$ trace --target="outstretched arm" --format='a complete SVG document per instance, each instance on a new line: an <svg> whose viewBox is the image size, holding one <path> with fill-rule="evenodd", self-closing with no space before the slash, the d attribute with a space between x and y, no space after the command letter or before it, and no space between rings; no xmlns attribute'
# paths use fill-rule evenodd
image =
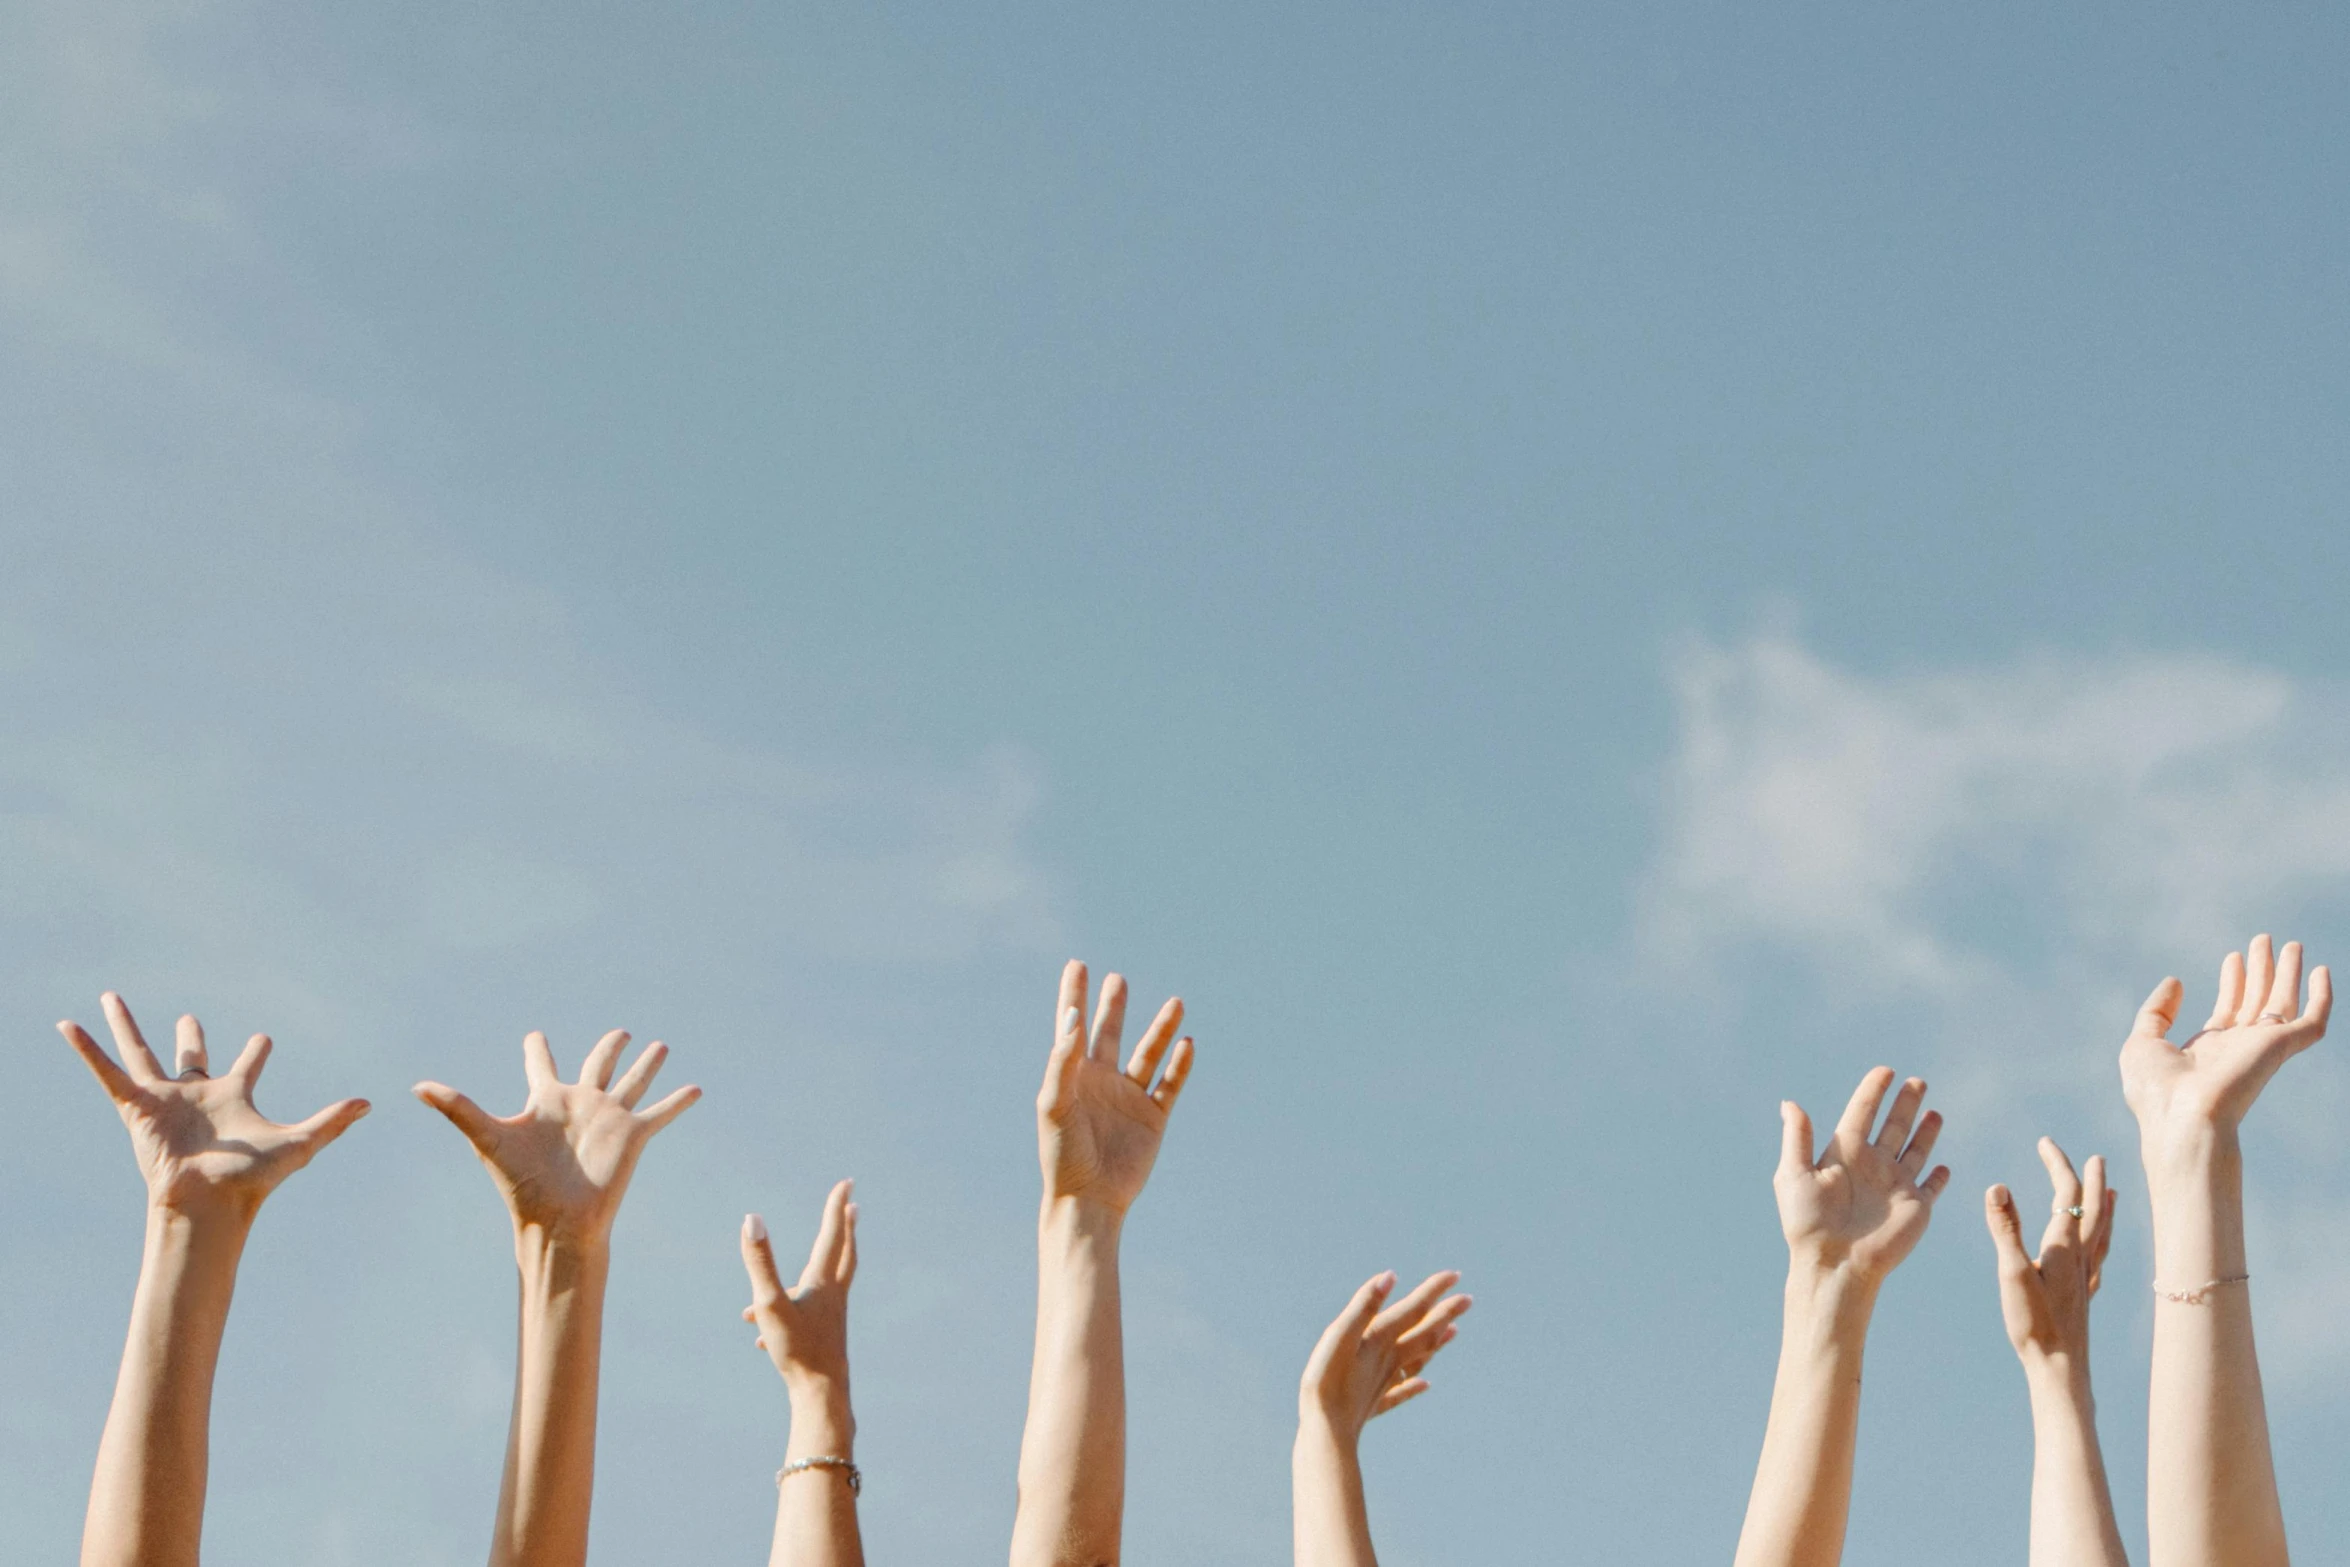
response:
<svg viewBox="0 0 2350 1567"><path fill-rule="evenodd" d="M2098 1440L2090 1380L2089 1309L2110 1243L2115 1202L2101 1157L2091 1156L2086 1165L2086 1187L2054 1140L2042 1138L2038 1149L2053 1186L2053 1210L2036 1259L2025 1251L2016 1203L2006 1186L1994 1185L1986 1194L1986 1218L1998 1256L2002 1312L2009 1336L2025 1370L2034 1424L2034 1463L2030 1521L2030 1567L2127 1567Z"/></svg>
<svg viewBox="0 0 2350 1567"><path fill-rule="evenodd" d="M1126 1004L1126 982L1117 974L1107 976L1089 1037L1083 1022L1088 973L1073 961L1062 976L1054 1045L1036 1108L1044 1189L1039 1225L1038 1315L1029 1407L1019 1466L1019 1496L1011 1552L1012 1567L1104 1567L1119 1560L1124 1474L1124 1394L1119 1286L1119 1245L1125 1213L1148 1179L1166 1123L1192 1063L1192 1040L1175 1036L1184 1011L1179 999L1165 1003L1122 1070L1118 1061Z"/></svg>
<svg viewBox="0 0 2350 1567"><path fill-rule="evenodd" d="M2223 1561L2234 1567L2285 1567L2287 1553L2254 1338L2242 1213L2241 1120L2283 1062L2323 1037L2330 1008L2330 976L2322 966L2311 975L2307 1007L2301 1005L2302 947L2288 942L2280 955L2265 934L2223 961L2217 1005L2205 1027L2180 1047L2167 1042L2184 993L2177 979L2165 979L2142 1009L2120 1058L2125 1095L2138 1121L2153 1218L2157 1297L2149 1406L2148 1541L2152 1567L2196 1567Z"/></svg>
<svg viewBox="0 0 2350 1567"><path fill-rule="evenodd" d="M754 1300L742 1315L759 1328L759 1342L785 1383L791 1406L790 1433L778 1478L779 1500L769 1567L862 1567L863 1559L856 1503L862 1481L853 1461L855 1426L850 1397L847 1340L847 1295L855 1274L857 1206L850 1200L853 1182L843 1180L830 1193L810 1256L795 1290L783 1288L765 1224L758 1214L746 1215L741 1246Z"/></svg>
<svg viewBox="0 0 2350 1567"><path fill-rule="evenodd" d="M1783 1151L1773 1185L1791 1261L1784 1301L1782 1349L1760 1461L1735 1559L1737 1567L1831 1567L1839 1560L1847 1524L1866 1332L1881 1282L1918 1243L1949 1173L1945 1166L1923 1173L1942 1120L1936 1111L1917 1119L1926 1084L1914 1078L1903 1084L1874 1139L1870 1133L1895 1073L1881 1066L1864 1077L1823 1153L1814 1160L1812 1122L1799 1106L1783 1103Z"/></svg>
<svg viewBox="0 0 2350 1567"><path fill-rule="evenodd" d="M534 1032L525 1038L526 1106L514 1117L493 1117L460 1092L437 1083L418 1084L417 1097L447 1116L473 1145L505 1199L512 1219L520 1284L517 1374L509 1443L489 1560L493 1567L581 1567L586 1558L592 1485L601 1334L611 1227L644 1144L700 1097L698 1088L681 1088L642 1113L635 1109L667 1055L662 1043L650 1044L615 1084L612 1074L629 1035L610 1032L590 1052L575 1083L561 1082L546 1037Z"/></svg>
<svg viewBox="0 0 2350 1567"><path fill-rule="evenodd" d="M82 1567L192 1567L198 1561L208 1469L209 1410L214 1376L243 1245L264 1198L369 1109L364 1101L347 1099L292 1127L270 1122L255 1109L251 1095L272 1047L266 1036L255 1036L225 1076L212 1079L203 1033L193 1016L179 1020L174 1076L166 1076L121 999L109 992L102 1004L122 1057L119 1066L77 1023L60 1023L60 1030L106 1090L129 1131L148 1192L144 1254L116 1389L100 1446L83 1537Z"/></svg>
<svg viewBox="0 0 2350 1567"><path fill-rule="evenodd" d="M1365 1283L1316 1344L1301 1381L1299 1429L1293 1450L1293 1529L1296 1567L1376 1567L1359 1458L1360 1433L1369 1420L1428 1390L1422 1373L1432 1356L1456 1336L1455 1320L1471 1306L1470 1296L1444 1294L1460 1277L1453 1271L1433 1275L1398 1303L1381 1310L1397 1281L1390 1271Z"/></svg>

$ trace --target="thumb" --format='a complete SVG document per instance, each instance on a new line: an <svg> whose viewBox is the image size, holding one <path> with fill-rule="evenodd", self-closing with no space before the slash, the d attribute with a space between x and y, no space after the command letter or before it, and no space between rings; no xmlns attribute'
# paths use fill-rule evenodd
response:
<svg viewBox="0 0 2350 1567"><path fill-rule="evenodd" d="M2156 1039L2165 1039L2175 1020L2183 996L2183 985L2176 977L2166 977L2157 986L2138 1011L2133 1027L2133 1034Z"/></svg>
<svg viewBox="0 0 2350 1567"><path fill-rule="evenodd" d="M1798 1105L1791 1101L1782 1101L1783 1138L1779 1173L1792 1176L1808 1173L1815 1165L1814 1129L1808 1114Z"/></svg>
<svg viewBox="0 0 2350 1567"><path fill-rule="evenodd" d="M338 1138L372 1108L365 1099L351 1098L328 1107L289 1128L292 1141L302 1149L305 1159Z"/></svg>
<svg viewBox="0 0 2350 1567"><path fill-rule="evenodd" d="M413 1091L418 1099L446 1116L468 1140L479 1154L488 1157L496 1139L498 1126L497 1121L465 1095L443 1084L429 1081L417 1084Z"/></svg>
<svg viewBox="0 0 2350 1567"><path fill-rule="evenodd" d="M1360 1342L1380 1308L1396 1285L1397 1276L1391 1269L1367 1281L1356 1291L1338 1317L1325 1328L1309 1358L1307 1377L1315 1380L1324 1372L1343 1347Z"/></svg>
<svg viewBox="0 0 2350 1567"><path fill-rule="evenodd" d="M787 1299L774 1256L768 1230L761 1216L754 1213L746 1215L741 1230L741 1251L751 1287L754 1312L765 1314L777 1311Z"/></svg>
<svg viewBox="0 0 2350 1567"><path fill-rule="evenodd" d="M1084 1057L1086 1037L1081 1010L1073 1006L1064 1009L1061 1015L1038 1103L1039 1111L1053 1116L1066 1108L1074 1096L1078 1069Z"/></svg>
<svg viewBox="0 0 2350 1567"><path fill-rule="evenodd" d="M2019 1272L2029 1270L2033 1264L2023 1245L2020 1219L2011 1192L2002 1184L1994 1184L1985 1194L1986 1221L2003 1272Z"/></svg>

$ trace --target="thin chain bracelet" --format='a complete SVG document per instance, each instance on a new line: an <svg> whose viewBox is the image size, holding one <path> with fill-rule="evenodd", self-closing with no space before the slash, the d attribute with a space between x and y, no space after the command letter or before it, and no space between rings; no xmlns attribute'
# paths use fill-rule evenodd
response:
<svg viewBox="0 0 2350 1567"><path fill-rule="evenodd" d="M861 1473L851 1460L834 1456L816 1456L788 1463L776 1473L776 1483L778 1487L792 1474L813 1469L833 1469L841 1473L853 1497L861 1494Z"/></svg>
<svg viewBox="0 0 2350 1567"><path fill-rule="evenodd" d="M2211 1293L2221 1287L2248 1282L2250 1274L2240 1274L2210 1281L2195 1289L2183 1291L2166 1291L2157 1282L2153 1287L2156 1294L2162 1299L2181 1304L2198 1306L2206 1304Z"/></svg>

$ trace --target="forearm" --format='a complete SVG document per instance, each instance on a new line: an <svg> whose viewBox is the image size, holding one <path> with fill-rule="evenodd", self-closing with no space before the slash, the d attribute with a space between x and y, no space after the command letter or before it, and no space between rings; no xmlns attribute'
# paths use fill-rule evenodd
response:
<svg viewBox="0 0 2350 1567"><path fill-rule="evenodd" d="M2030 1567L2126 1567L2126 1558L2116 1522L2095 1423L2095 1409L2086 1365L2049 1359L2026 1367L2034 1427L2034 1463L2030 1518Z"/></svg>
<svg viewBox="0 0 2350 1567"><path fill-rule="evenodd" d="M2211 1289L2198 1305L2157 1299L2149 1403L2149 1553L2152 1567L2192 1567L2221 1559L2239 1567L2282 1567L2287 1557L2256 1352L2249 1282L2230 1282ZM2189 1292L2248 1273L2243 1231L2241 1151L2233 1135L2214 1131L2183 1148L2147 1157L2158 1289Z"/></svg>
<svg viewBox="0 0 2350 1567"><path fill-rule="evenodd" d="M1118 1561L1123 1497L1125 1419L1118 1258L1122 1216L1102 1208L1064 1200L1047 1204L1040 1218L1037 1328L1028 1415L1019 1468L1019 1497L1011 1553L1012 1567L1100 1567Z"/></svg>
<svg viewBox="0 0 2350 1567"><path fill-rule="evenodd" d="M208 1466L209 1407L218 1357L251 1214L227 1210L201 1214L149 1206L143 1258L116 1389L98 1454L82 1546L82 1567L194 1567L199 1557Z"/></svg>
<svg viewBox="0 0 2350 1567"><path fill-rule="evenodd" d="M843 1471L828 1465L797 1472L779 1481L778 1511L769 1567L862 1567L863 1560L856 1500ZM785 1454L786 1466L804 1459L830 1457L854 1461L855 1422L845 1381L837 1384L794 1386L791 1391L791 1428Z"/></svg>
<svg viewBox="0 0 2350 1567"><path fill-rule="evenodd" d="M1293 1511L1294 1567L1376 1567L1356 1442L1335 1431L1314 1412L1303 1416L1293 1450Z"/></svg>
<svg viewBox="0 0 2350 1567"><path fill-rule="evenodd" d="M518 1230L516 1243L520 1296L516 1389L507 1458L490 1558L491 1567L582 1567L586 1558L593 1481L601 1322L609 1263L604 1244L554 1239L539 1229Z"/></svg>
<svg viewBox="0 0 2350 1567"><path fill-rule="evenodd" d="M1874 1304L1875 1286L1833 1274L1816 1274L1799 1267L1790 1273L1786 1292L1782 1349L1763 1448L1735 1560L1737 1567L1833 1567L1840 1557L1848 1514L1866 1332Z"/></svg>

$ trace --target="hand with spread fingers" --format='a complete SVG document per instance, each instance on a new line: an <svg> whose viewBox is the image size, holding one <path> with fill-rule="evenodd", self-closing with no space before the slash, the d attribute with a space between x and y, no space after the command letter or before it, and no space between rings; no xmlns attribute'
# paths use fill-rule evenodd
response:
<svg viewBox="0 0 2350 1567"><path fill-rule="evenodd" d="M843 1180L829 1194L815 1241L795 1288L784 1288L764 1220L754 1213L745 1218L740 1245L753 1296L742 1317L759 1329L758 1341L786 1385L791 1407L790 1433L778 1482L778 1507L770 1567L861 1567L863 1559L856 1503L862 1480L854 1464L855 1422L850 1398L847 1335L848 1294L857 1268L857 1206L851 1199L854 1183Z"/></svg>
<svg viewBox="0 0 2350 1567"><path fill-rule="evenodd" d="M2234 1567L2285 1567L2287 1550L2253 1330L2250 1273L2243 1224L2241 1121L2283 1063L2323 1038L2331 1009L2330 973L2322 965L2311 972L2303 998L2303 948L2295 941L2279 950L2265 933L2222 961L2217 1000L2205 1026L2180 1045L2167 1039L2184 999L2178 979L2163 979L2142 1007L2119 1058L2125 1097L2138 1123L2154 1238L2156 1310L2149 1401L2148 1542L2154 1563L2227 1561Z"/></svg>
<svg viewBox="0 0 2350 1567"><path fill-rule="evenodd" d="M1038 1315L1028 1417L1023 1437L1011 1557L1013 1567L1098 1567L1118 1560L1122 1522L1125 1424L1119 1250L1125 1215L1151 1175L1166 1125L1192 1067L1193 1043L1176 1035L1185 1011L1179 999L1165 1002L1123 1066L1119 1064L1128 988L1120 974L1107 975L1089 1031L1085 1019L1089 972L1072 961L1061 978L1051 1051L1036 1105L1043 1197L1040 1213Z"/></svg>
<svg viewBox="0 0 2350 1567"><path fill-rule="evenodd" d="M1296 1567L1376 1567L1358 1452L1361 1430L1369 1421L1428 1390L1423 1373L1433 1356L1457 1335L1457 1321L1471 1306L1470 1296L1446 1293L1460 1278L1456 1271L1434 1274L1401 1300L1387 1304L1398 1279L1391 1271L1366 1282L1319 1338L1300 1382L1300 1428L1293 1449L1293 1530Z"/></svg>
<svg viewBox="0 0 2350 1567"><path fill-rule="evenodd" d="M593 1479L600 1341L613 1222L645 1144L700 1098L699 1088L683 1087L646 1109L637 1108L668 1053L659 1041L647 1046L615 1083L612 1076L630 1036L617 1030L604 1036L589 1053L575 1082L561 1080L545 1035L534 1032L524 1042L527 1103L513 1117L492 1117L466 1096L438 1082L417 1084L417 1097L446 1116L471 1143L504 1198L513 1222L521 1301L515 1404L491 1550L490 1567L583 1567L586 1558Z"/></svg>
<svg viewBox="0 0 2350 1567"><path fill-rule="evenodd" d="M1185 1012L1180 998L1167 1000L1122 1067L1119 1060L1128 989L1122 975L1107 975L1090 1031L1083 1022L1088 979L1084 964L1072 962L1064 972L1055 1043L1037 1105L1040 1152L1047 1200L1071 1198L1124 1213L1141 1191L1153 1167L1169 1115L1190 1071L1192 1040L1175 1036Z"/></svg>
<svg viewBox="0 0 2350 1567"><path fill-rule="evenodd" d="M276 1186L369 1111L366 1100L346 1099L294 1124L273 1123L256 1109L252 1095L273 1047L268 1035L253 1035L228 1072L213 1078L202 1026L192 1015L179 1019L173 1072L166 1075L121 997L108 992L101 1003L122 1059L119 1066L77 1022L61 1022L58 1028L110 1096L127 1129L152 1202L175 1210L214 1205L251 1215Z"/></svg>
<svg viewBox="0 0 2350 1567"><path fill-rule="evenodd" d="M1799 1105L1782 1104L1783 1150L1774 1183L1784 1236L1794 1257L1814 1268L1844 1268L1865 1279L1881 1280L1906 1257L1926 1231L1933 1203L1949 1179L1947 1168L1925 1169L1943 1122L1938 1111L1918 1115L1927 1085L1915 1077L1902 1084L1874 1137L1870 1129L1895 1075L1890 1067L1873 1068L1856 1091L1825 1147L1814 1159L1812 1122Z"/></svg>
<svg viewBox="0 0 2350 1567"><path fill-rule="evenodd" d="M82 1546L82 1567L193 1567L198 1560L208 1473L210 1398L243 1246L267 1195L369 1110L365 1100L347 1099L291 1126L271 1121L256 1109L252 1094L272 1049L268 1037L255 1035L226 1074L212 1078L203 1029L192 1016L180 1019L173 1074L166 1074L121 998L109 992L101 1003L121 1056L119 1064L75 1022L60 1023L60 1031L107 1093L128 1130L148 1192L144 1251L123 1358L95 1469Z"/></svg>
<svg viewBox="0 0 2350 1567"><path fill-rule="evenodd" d="M1877 1117L1896 1074L1880 1066L1865 1075L1824 1148L1815 1157L1813 1123L1798 1104L1782 1103L1782 1151L1772 1184L1791 1264L1784 1292L1782 1349L1761 1456L1736 1554L1736 1567L1831 1567L1839 1560L1848 1518L1865 1341L1877 1296L1886 1278L1919 1244L1950 1171L1926 1166L1942 1126L1938 1111L1920 1114L1927 1086L1915 1077L1902 1084L1878 1128Z"/></svg>
<svg viewBox="0 0 2350 1567"><path fill-rule="evenodd" d="M2015 1198L2003 1184L1986 1192L1986 1219L1997 1255L2001 1308L2010 1340L2023 1364L2032 1408L2035 1440L2029 1559L2033 1567L2127 1567L2096 1427L2090 1380L2089 1309L2111 1241L2115 1202L2101 1157L2091 1156L2081 1176L2055 1141L2042 1137L2037 1148L2052 1183L2052 1211L2036 1258L2026 1252Z"/></svg>
<svg viewBox="0 0 2350 1567"><path fill-rule="evenodd" d="M667 1058L667 1047L658 1040L647 1046L615 1083L612 1076L630 1036L622 1030L604 1035L586 1057L576 1082L562 1082L545 1035L534 1032L525 1037L524 1058L528 1095L523 1110L510 1117L492 1117L461 1092L432 1081L418 1084L417 1098L444 1114L472 1144L501 1192L518 1227L540 1229L565 1238L599 1243L607 1237L638 1159L649 1140L700 1098L698 1087L680 1088L643 1111L636 1108Z"/></svg>

